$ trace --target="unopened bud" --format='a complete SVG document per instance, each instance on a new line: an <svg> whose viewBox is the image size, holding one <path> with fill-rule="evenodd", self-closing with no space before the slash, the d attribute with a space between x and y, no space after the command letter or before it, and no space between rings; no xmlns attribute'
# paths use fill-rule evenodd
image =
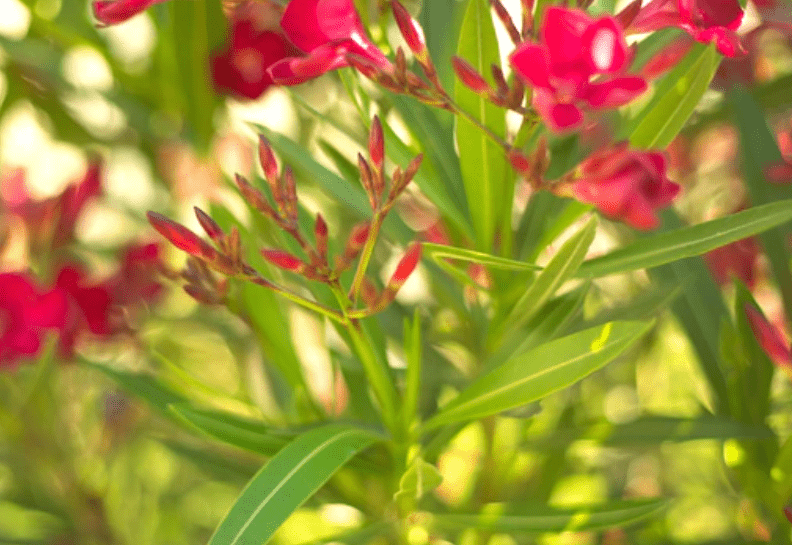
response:
<svg viewBox="0 0 792 545"><path fill-rule="evenodd" d="M792 163L781 160L783 161L776 162L764 168L764 176L768 181L779 184L786 184L792 181Z"/></svg>
<svg viewBox="0 0 792 545"><path fill-rule="evenodd" d="M504 26L508 33L510 38L515 45L519 46L523 41L520 33L517 29L510 15L503 5L499 0L490 0L496 14Z"/></svg>
<svg viewBox="0 0 792 545"><path fill-rule="evenodd" d="M390 197L392 199L396 198L409 184L415 176L422 162L423 154L421 153L416 156L408 165L403 174L401 174L398 184L394 182L394 184L391 188Z"/></svg>
<svg viewBox="0 0 792 545"><path fill-rule="evenodd" d="M324 219L320 213L317 213L314 229L316 247L320 260L323 265L327 265L328 243L328 228Z"/></svg>
<svg viewBox="0 0 792 545"><path fill-rule="evenodd" d="M269 141L262 135L260 135L259 142L259 159L266 178L270 183L274 183L278 176L278 166Z"/></svg>
<svg viewBox="0 0 792 545"><path fill-rule="evenodd" d="M508 153L507 157L513 169L517 172L527 177L531 171L531 164L527 157L520 152L512 148Z"/></svg>
<svg viewBox="0 0 792 545"><path fill-rule="evenodd" d="M292 272L299 273L304 269L305 265L300 259L284 251L275 249L262 249L261 252L262 256L268 261L278 267Z"/></svg>
<svg viewBox="0 0 792 545"><path fill-rule="evenodd" d="M237 185L244 200L253 207L265 215L277 221L278 215L266 199L263 193L249 183L243 176L236 174L235 179Z"/></svg>
<svg viewBox="0 0 792 545"><path fill-rule="evenodd" d="M373 183L373 174L369 165L363 156L359 152L358 157L358 167L361 179L361 183L369 199L370 205L373 211L377 208L378 198L374 190Z"/></svg>
<svg viewBox="0 0 792 545"><path fill-rule="evenodd" d="M420 243L413 243L403 256L387 285L387 289L392 290L394 287L398 290L406 281L415 269L420 259L422 251L422 247Z"/></svg>
<svg viewBox="0 0 792 545"><path fill-rule="evenodd" d="M383 167L385 150L384 145L384 139L382 126L378 116L374 116L371 126L369 136L369 154L371 161L371 163L375 170L381 171Z"/></svg>
<svg viewBox="0 0 792 545"><path fill-rule="evenodd" d="M482 76L466 61L455 55L452 59L452 66L457 76L464 85L473 91L479 94L490 93L490 86Z"/></svg>
<svg viewBox="0 0 792 545"><path fill-rule="evenodd" d="M213 294L203 287L195 284L189 284L182 286L185 292L200 303L208 305L215 305L220 303L223 300L216 295L218 294Z"/></svg>
<svg viewBox="0 0 792 545"><path fill-rule="evenodd" d="M162 235L178 248L192 255L208 260L214 259L217 255L217 251L189 229L181 225L160 214L149 211L147 217L151 225Z"/></svg>
<svg viewBox="0 0 792 545"><path fill-rule="evenodd" d="M218 224L208 215L199 208L194 206L194 211L201 226L210 238L217 243L219 243L224 240L225 234Z"/></svg>
<svg viewBox="0 0 792 545"><path fill-rule="evenodd" d="M634 0L620 11L615 17L622 29L627 29L632 23L641 10L642 4L642 0Z"/></svg>
<svg viewBox="0 0 792 545"><path fill-rule="evenodd" d="M785 516L790 523L792 523L792 506L786 506L783 508L783 512Z"/></svg>
<svg viewBox="0 0 792 545"><path fill-rule="evenodd" d="M287 218L292 226L296 226L298 218L298 203L295 178L291 167L286 166L283 172L282 179L284 191L284 203L283 207L285 211Z"/></svg>
<svg viewBox="0 0 792 545"><path fill-rule="evenodd" d="M418 23L412 18L407 10L396 0L392 0L392 6L394 18L405 41L417 59L422 65L426 65L429 61L428 51L424 34L422 29Z"/></svg>
<svg viewBox="0 0 792 545"><path fill-rule="evenodd" d="M491 68L492 76L497 88L497 94L500 96L506 96L509 91L509 87L502 70L498 65L492 63Z"/></svg>

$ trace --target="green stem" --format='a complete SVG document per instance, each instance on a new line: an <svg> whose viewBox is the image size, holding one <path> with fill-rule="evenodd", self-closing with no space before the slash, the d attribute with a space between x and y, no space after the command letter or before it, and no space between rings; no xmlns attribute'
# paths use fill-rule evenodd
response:
<svg viewBox="0 0 792 545"><path fill-rule="evenodd" d="M346 319L336 311L320 304L307 299L299 295L289 291L266 280L259 276L253 276L248 278L255 283L264 287L271 289L285 298L308 309L323 315L339 323L345 323Z"/></svg>
<svg viewBox="0 0 792 545"><path fill-rule="evenodd" d="M380 228L384 219L384 215L383 211L379 210L375 212L369 232L368 236L360 257L353 282L352 288L350 290L350 297L353 303L357 302L358 297L368 264L373 254L374 246L376 242Z"/></svg>

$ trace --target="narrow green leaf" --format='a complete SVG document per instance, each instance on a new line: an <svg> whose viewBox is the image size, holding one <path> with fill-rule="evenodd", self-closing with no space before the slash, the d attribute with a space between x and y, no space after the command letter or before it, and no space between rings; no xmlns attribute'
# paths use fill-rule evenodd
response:
<svg viewBox="0 0 792 545"><path fill-rule="evenodd" d="M509 360L489 373L479 378L425 424L424 431L454 422L479 418L521 406L540 399L547 395L570 385L603 366L619 355L649 330L653 323L629 322L610 322L603 327L597 327L555 340Z"/></svg>
<svg viewBox="0 0 792 545"><path fill-rule="evenodd" d="M287 436L274 434L263 422L258 422L229 413L197 408L190 404L178 403L169 405L170 412L183 422L209 436L231 445L256 453L266 455L272 455L285 446L288 441Z"/></svg>
<svg viewBox="0 0 792 545"><path fill-rule="evenodd" d="M511 188L505 183L506 163L504 150L479 128L462 116L457 116L455 133L465 191L476 236L477 249L486 251L491 248L498 225L511 210ZM469 0L461 28L457 54L482 74L489 74L491 64L499 61L498 45L488 2L484 0ZM459 106L474 117L483 125L502 138L505 132L505 116L503 111L457 81L455 88L455 99Z"/></svg>
<svg viewBox="0 0 792 545"><path fill-rule="evenodd" d="M521 271L533 271L541 268L534 264L500 257L485 253L467 249L432 243L422 243L423 251L436 262L440 264L443 259L449 258L461 261L475 263L502 270Z"/></svg>
<svg viewBox="0 0 792 545"><path fill-rule="evenodd" d="M531 512L527 515L509 515L500 513L500 505L491 505L494 509L477 514L435 514L433 520L439 527L453 529L463 529L476 528L499 532L553 532L595 530L623 526L643 520L655 515L668 504L664 499L646 500L618 501L586 508L566 509L555 509L545 506L520 506L520 512Z"/></svg>
<svg viewBox="0 0 792 545"><path fill-rule="evenodd" d="M654 96L648 104L629 125L626 135L633 146L640 148L665 148L679 132L693 112L707 89L720 63L721 57L712 45L708 46L697 43L681 62L663 78L656 87Z"/></svg>
<svg viewBox="0 0 792 545"><path fill-rule="evenodd" d="M597 440L607 445L619 445L640 444L655 445L664 441L678 442L703 439L725 440L734 438L749 439L765 439L773 437L772 431L765 426L757 426L749 425L729 419L710 415L706 415L697 418L689 419L654 416L643 417L633 422L617 425L604 422L589 429L581 438Z"/></svg>
<svg viewBox="0 0 792 545"><path fill-rule="evenodd" d="M584 262L577 271L576 276L595 278L645 268L651 268L690 257L700 255L719 247L762 232L792 220L792 199L756 207L724 217L698 224L648 236L608 254Z"/></svg>
<svg viewBox="0 0 792 545"><path fill-rule="evenodd" d="M789 187L776 185L768 181L764 175L764 168L783 161L773 133L767 124L764 113L753 98L744 89L734 89L728 97L732 110L732 115L740 135L740 147L742 158L742 169L751 200L754 206L781 200L790 197ZM792 230L792 226L787 225L764 232L761 237L762 244L770 262L772 271L781 294L788 319L792 316L792 273L789 266L788 240Z"/></svg>
<svg viewBox="0 0 792 545"><path fill-rule="evenodd" d="M573 277L583 261L595 235L597 224L597 217L592 217L584 227L563 244L557 253L540 273L536 277L515 305L504 324L507 333L524 325L555 293L566 281Z"/></svg>
<svg viewBox="0 0 792 545"><path fill-rule="evenodd" d="M371 432L348 426L334 424L312 430L300 436L284 448L265 465L247 485L211 538L209 545L263 545L286 519L311 496L346 462L359 451L383 438Z"/></svg>
<svg viewBox="0 0 792 545"><path fill-rule="evenodd" d="M163 415L172 416L167 409L172 404L186 403L188 399L174 389L148 374L134 373L112 369L106 365L80 358L83 364L100 371L115 381L125 390L141 398Z"/></svg>

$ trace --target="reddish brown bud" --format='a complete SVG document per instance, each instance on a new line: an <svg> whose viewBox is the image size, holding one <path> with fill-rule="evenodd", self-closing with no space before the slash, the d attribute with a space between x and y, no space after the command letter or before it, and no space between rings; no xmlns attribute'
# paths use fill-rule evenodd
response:
<svg viewBox="0 0 792 545"><path fill-rule="evenodd" d="M268 261L280 268L299 273L304 269L305 265L300 259L284 251L273 249L262 249L261 252L262 256Z"/></svg>
<svg viewBox="0 0 792 545"><path fill-rule="evenodd" d="M291 167L287 166L284 169L282 177L284 191L285 191L283 208L291 225L296 225L298 218L298 203L295 178Z"/></svg>
<svg viewBox="0 0 792 545"><path fill-rule="evenodd" d="M160 214L149 211L146 216L152 226L175 246L180 249L192 255L208 260L214 259L217 255L217 251L209 245L189 229Z"/></svg>
<svg viewBox="0 0 792 545"><path fill-rule="evenodd" d="M266 199L263 193L249 183L245 178L238 174L235 174L235 181L245 201L265 215L277 221L278 215Z"/></svg>
<svg viewBox="0 0 792 545"><path fill-rule="evenodd" d="M381 72L381 68L368 59L356 54L351 53L346 55L346 59L349 64L363 75L368 78L376 81Z"/></svg>
<svg viewBox="0 0 792 545"><path fill-rule="evenodd" d="M214 241L219 243L221 241L225 239L225 234L218 224L208 215L199 208L194 206L194 211L200 224L209 237Z"/></svg>
<svg viewBox="0 0 792 545"><path fill-rule="evenodd" d="M382 170L384 161L384 139L382 126L378 116L374 116L370 130L368 146L369 144L369 154L371 161L371 163L375 170L380 171Z"/></svg>
<svg viewBox="0 0 792 545"><path fill-rule="evenodd" d="M359 224L353 227L349 240L348 247L351 246L355 248L362 248L366 241L368 237L370 229L370 224L366 223L362 223L364 224Z"/></svg>
<svg viewBox="0 0 792 545"><path fill-rule="evenodd" d="M405 40L408 46L421 64L424 65L429 61L425 37L422 29L405 8L396 0L392 0L392 6L394 17L401 33Z"/></svg>
<svg viewBox="0 0 792 545"><path fill-rule="evenodd" d="M479 94L490 93L490 86L482 76L466 61L455 55L452 59L452 66L457 76L464 85L473 91Z"/></svg>
<svg viewBox="0 0 792 545"><path fill-rule="evenodd" d="M403 256L387 285L387 290L397 291L406 281L415 269L420 259L422 251L422 247L420 243L413 243Z"/></svg>
<svg viewBox="0 0 792 545"><path fill-rule="evenodd" d="M525 86L520 78L515 78L505 100L507 109L508 108L516 109L522 106L525 98Z"/></svg>
<svg viewBox="0 0 792 545"><path fill-rule="evenodd" d="M378 297L377 291L375 286L370 279L363 277L363 280L361 284L360 298L366 306L367 308L371 309L376 305Z"/></svg>
<svg viewBox="0 0 792 545"><path fill-rule="evenodd" d="M792 506L786 506L783 508L783 512L785 516L790 523L792 523Z"/></svg>
<svg viewBox="0 0 792 545"><path fill-rule="evenodd" d="M632 23L641 10L642 0L634 0L629 4L617 14L616 13L615 18L620 24L622 29L627 29Z"/></svg>
<svg viewBox="0 0 792 545"><path fill-rule="evenodd" d="M363 156L359 152L358 157L358 167L361 179L361 183L369 199L372 210L377 209L378 199L378 195L375 193L373 185L373 176L374 176L368 163Z"/></svg>
<svg viewBox="0 0 792 545"><path fill-rule="evenodd" d="M404 173L399 176L398 184L395 180L395 176L398 172L398 170L394 171L394 182L391 188L389 198L392 199L396 198L407 186L412 181L421 165L423 157L422 153L416 156L408 165Z"/></svg>
<svg viewBox="0 0 792 545"><path fill-rule="evenodd" d="M503 5L499 0L490 0L496 14L504 26L508 33L510 38L515 45L519 46L523 41L520 33L517 29L510 15Z"/></svg>
<svg viewBox="0 0 792 545"><path fill-rule="evenodd" d="M259 144L259 159L265 175L265 178L272 184L277 180L278 172L278 165L271 147L267 139L262 135L260 135Z"/></svg>
<svg viewBox="0 0 792 545"><path fill-rule="evenodd" d="M526 156L520 152L512 148L508 153L507 157L514 170L519 173L523 175L529 175L531 168L531 164Z"/></svg>
<svg viewBox="0 0 792 545"><path fill-rule="evenodd" d="M326 223L321 214L317 212L317 215L314 229L316 248L320 258L320 260L323 265L327 265L328 241L328 228Z"/></svg>
<svg viewBox="0 0 792 545"><path fill-rule="evenodd" d="M498 65L492 63L491 67L491 71L493 79L496 84L497 88L497 94L500 96L506 96L509 91L509 87L502 70Z"/></svg>
<svg viewBox="0 0 792 545"><path fill-rule="evenodd" d="M189 295L200 303L208 305L212 305L219 304L223 299L218 298L216 294L212 294L206 289L198 285L192 284L188 284L183 286L184 291Z"/></svg>

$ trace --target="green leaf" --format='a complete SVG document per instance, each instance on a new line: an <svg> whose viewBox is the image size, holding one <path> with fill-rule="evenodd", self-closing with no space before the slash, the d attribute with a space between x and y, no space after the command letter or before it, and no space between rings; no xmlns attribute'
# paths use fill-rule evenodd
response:
<svg viewBox="0 0 792 545"><path fill-rule="evenodd" d="M83 364L100 371L115 381L125 390L143 399L159 412L167 416L172 416L168 409L169 405L185 403L189 400L174 389L148 374L134 373L112 369L106 365L93 362L80 357Z"/></svg>
<svg viewBox="0 0 792 545"><path fill-rule="evenodd" d="M584 227L563 244L556 254L541 272L537 276L517 302L503 325L508 333L524 325L555 293L563 283L573 277L583 261L596 232L597 220L595 216L588 221Z"/></svg>
<svg viewBox="0 0 792 545"><path fill-rule="evenodd" d="M740 147L742 159L742 171L752 202L754 206L781 200L790 196L789 186L781 186L768 182L764 175L764 168L783 161L773 133L768 126L763 112L756 102L744 89L734 89L729 96L733 117L740 135ZM761 237L762 244L770 262L772 272L782 296L787 317L792 316L792 273L789 266L788 240L792 231L792 225L766 231Z"/></svg>
<svg viewBox="0 0 792 545"><path fill-rule="evenodd" d="M646 107L629 124L626 133L632 146L640 148L665 148L680 131L698 104L708 87L720 63L721 57L712 45L695 44L693 48L680 63L664 77L656 87L654 96Z"/></svg>
<svg viewBox="0 0 792 545"><path fill-rule="evenodd" d="M500 222L510 213L513 187L506 183L506 162L503 149L479 128L462 116L457 116L455 133L465 191L476 236L477 249L487 251L492 247L496 230ZM499 61L498 45L488 3L484 0L469 0L461 28L457 54L471 64L480 74L488 74L490 65ZM455 84L455 97L457 104L500 138L505 134L505 116L503 110L494 106L484 97L480 96L464 86L460 81Z"/></svg>
<svg viewBox="0 0 792 545"><path fill-rule="evenodd" d="M326 482L340 467L359 451L382 439L379 435L365 430L348 426L334 424L312 430L300 436L274 456L247 485L213 535L208 545L264 545L282 523Z"/></svg>
<svg viewBox="0 0 792 545"><path fill-rule="evenodd" d="M527 515L509 515L500 513L500 505L494 504L490 510L477 515L451 514L436 514L433 518L435 524L442 528L457 529L479 528L497 532L554 532L596 530L628 525L655 515L668 504L664 499L646 500L618 501L587 508L565 509L555 509L545 506L521 506L520 511L532 513Z"/></svg>
<svg viewBox="0 0 792 545"><path fill-rule="evenodd" d="M287 436L274 434L264 423L251 420L229 413L197 408L190 404L178 403L169 405L169 410L181 421L209 436L231 445L256 453L271 456L288 443Z"/></svg>
<svg viewBox="0 0 792 545"><path fill-rule="evenodd" d="M729 419L708 415L690 419L655 416L643 417L629 423L617 425L606 422L593 426L579 438L596 440L606 445L622 445L639 444L654 445L666 441L678 442L703 439L727 440L732 438L763 439L773 437L772 431L765 426L749 425Z"/></svg>
<svg viewBox="0 0 792 545"><path fill-rule="evenodd" d="M651 327L652 322L610 322L603 327L592 328L545 344L509 360L489 373L476 380L425 424L424 431L454 422L472 420L518 407L534 401L574 383L603 366L626 350Z"/></svg>
<svg viewBox="0 0 792 545"><path fill-rule="evenodd" d="M648 236L608 254L584 262L577 271L576 276L595 278L645 268L651 268L690 257L700 255L719 247L762 232L792 220L792 199L756 207L724 217L698 224Z"/></svg>
<svg viewBox="0 0 792 545"><path fill-rule="evenodd" d="M461 261L475 263L502 270L521 271L534 271L541 268L534 264L495 256L482 252L440 244L430 243L422 243L423 252L439 264L443 259L449 258Z"/></svg>

